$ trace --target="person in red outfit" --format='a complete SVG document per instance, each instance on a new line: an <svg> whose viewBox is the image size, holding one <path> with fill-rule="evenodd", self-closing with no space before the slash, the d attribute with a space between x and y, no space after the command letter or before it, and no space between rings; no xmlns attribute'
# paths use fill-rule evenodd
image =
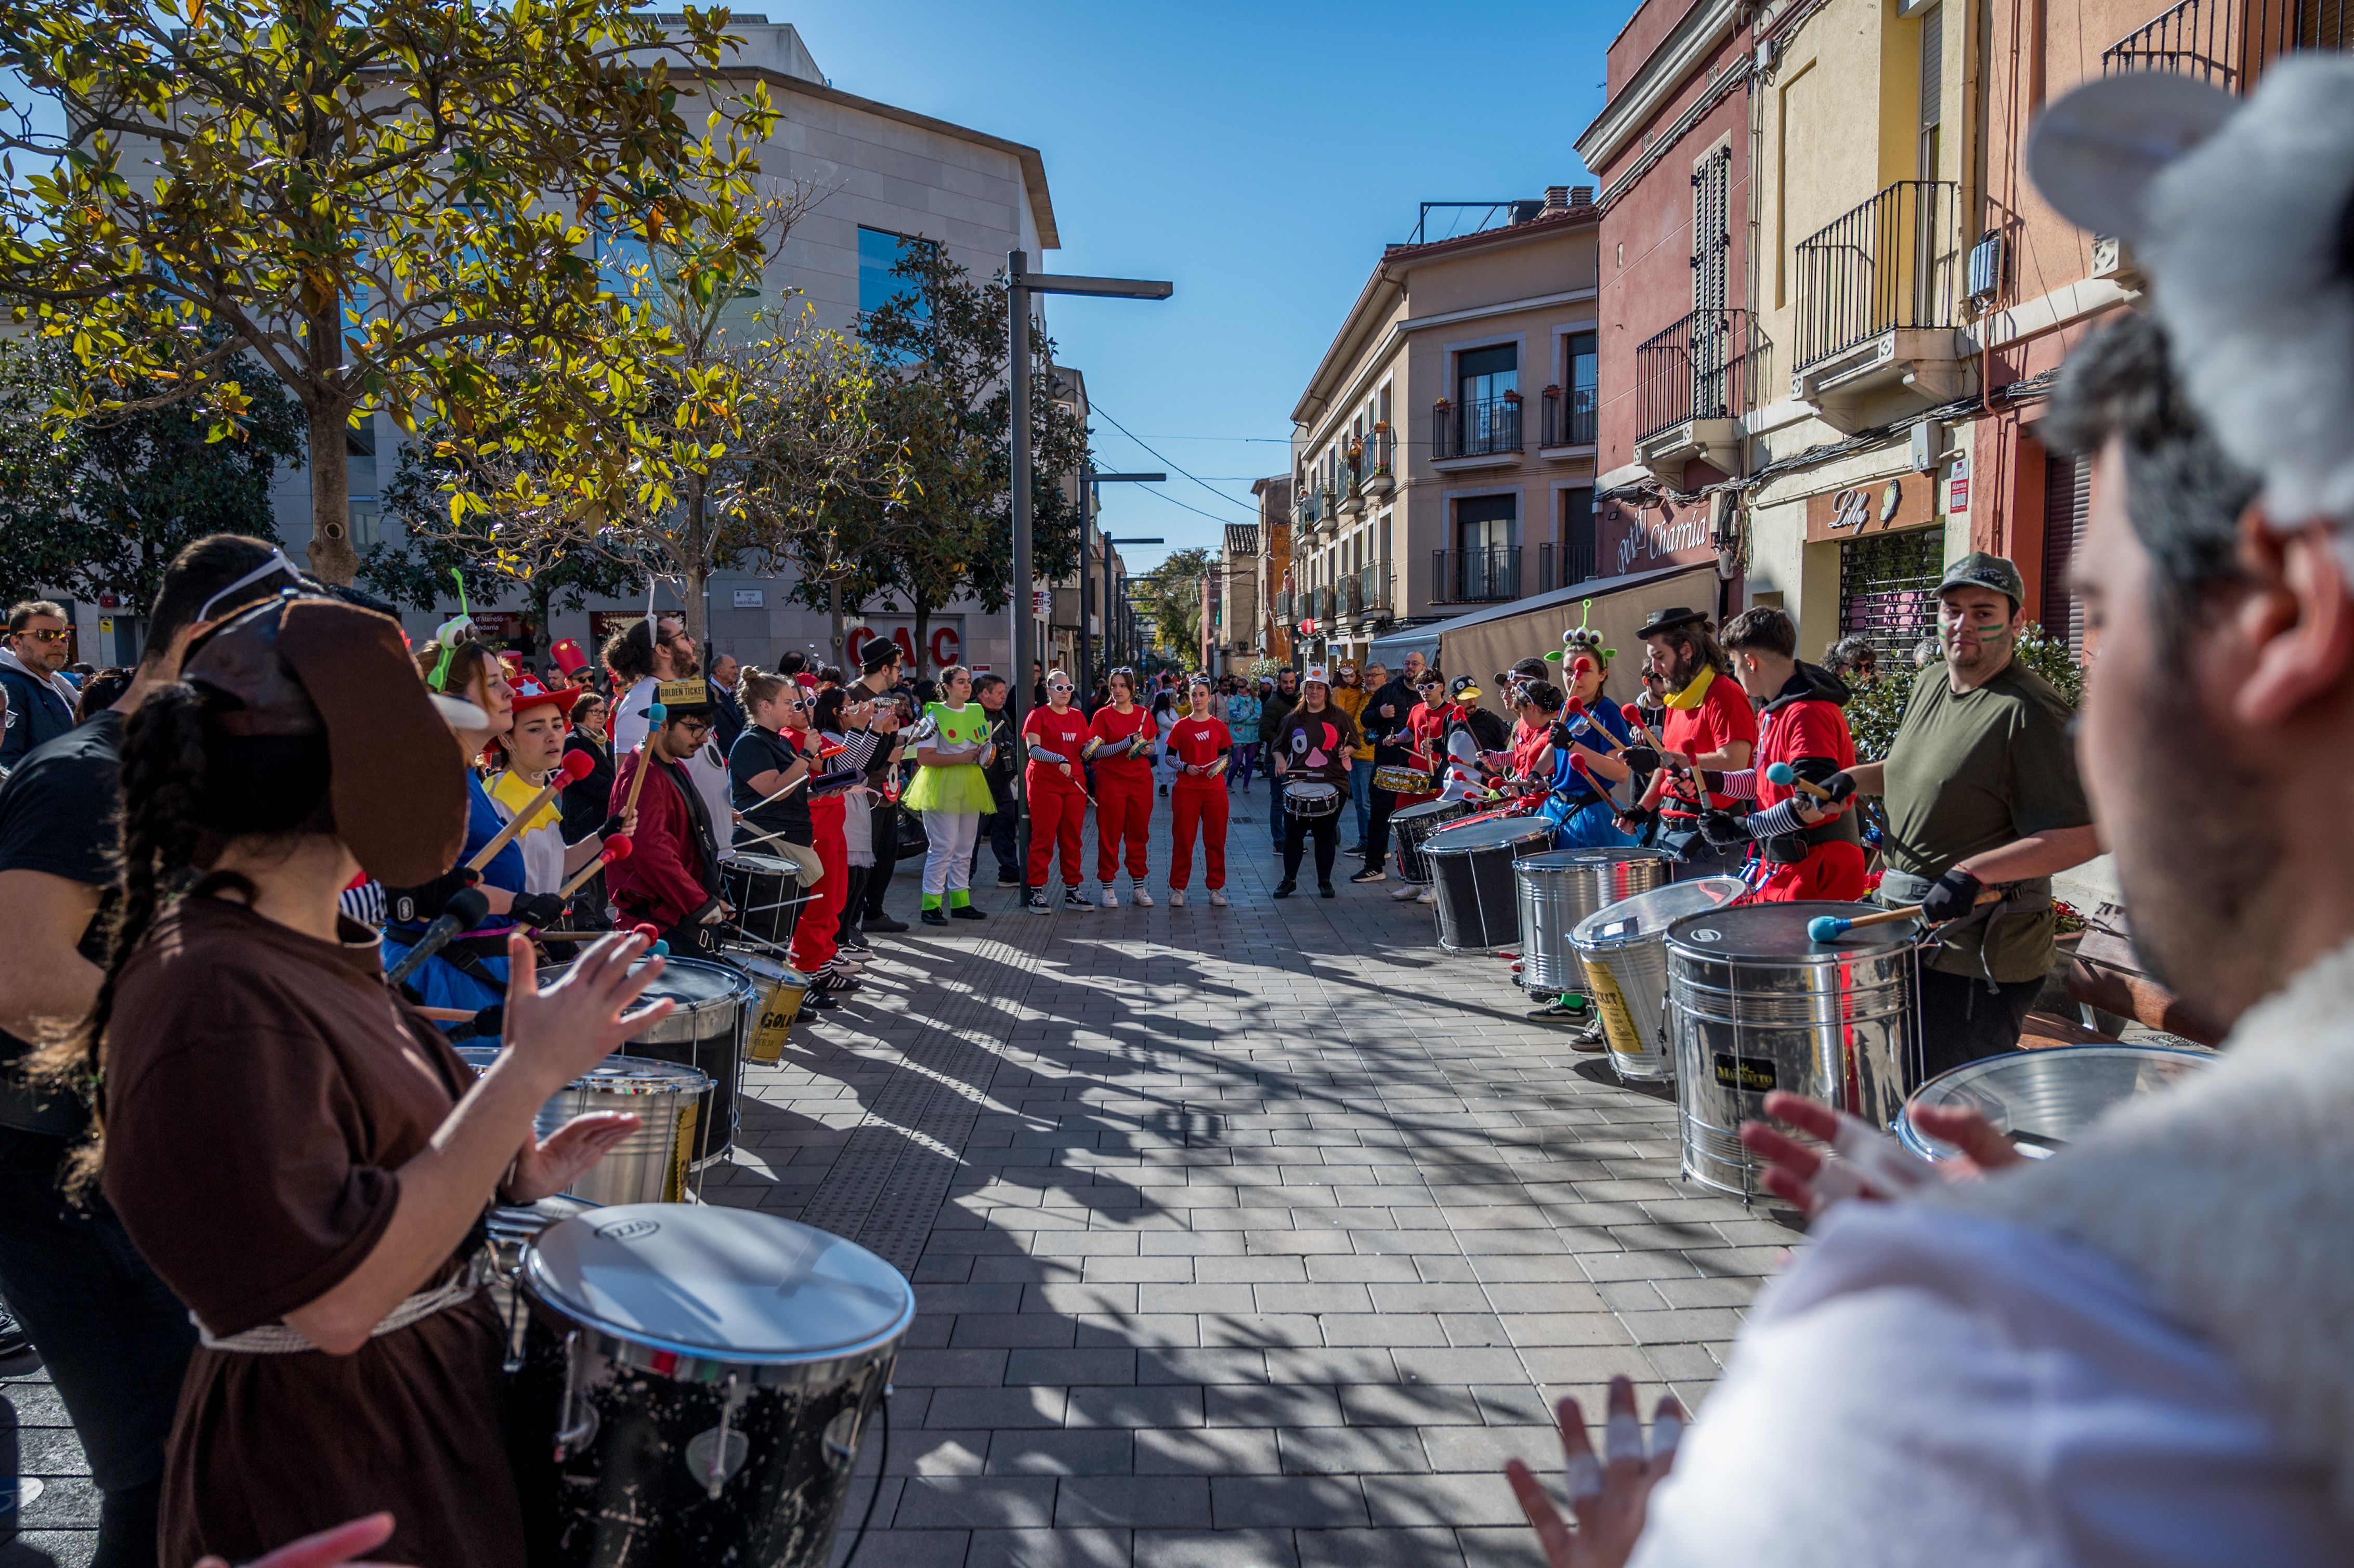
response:
<svg viewBox="0 0 2354 1568"><path fill-rule="evenodd" d="M1070 706L1074 685L1066 672L1049 672L1044 683L1047 705L1033 709L1024 719L1023 733L1028 748L1023 780L1032 828L1025 878L1027 906L1034 915L1051 912L1045 885L1050 859L1058 851L1066 890L1063 905L1069 911L1093 907L1079 891L1082 876L1081 829L1089 800L1083 781L1081 751L1091 733L1087 718Z"/></svg>
<svg viewBox="0 0 2354 1568"><path fill-rule="evenodd" d="M658 927L673 954L716 957L720 921L732 911L722 898L716 832L706 801L684 766L710 736L717 709L705 682L694 679L662 683L654 699L667 710L661 725L651 727L642 744L618 760L610 810L624 816L633 801L639 813L631 855L607 867L608 886L628 922L645 921Z"/></svg>
<svg viewBox="0 0 2354 1568"><path fill-rule="evenodd" d="M858 990L862 983L843 954L840 940L843 915L852 890L845 823L848 810L866 810L866 802L838 791L811 789L807 800L812 847L823 868L799 916L790 944L793 969L814 979L811 992L826 1000ZM808 705L806 727L785 729L783 737L796 745L814 773L824 774L843 753L843 736L856 723L859 691L837 686L821 693Z"/></svg>
<svg viewBox="0 0 2354 1568"><path fill-rule="evenodd" d="M1641 805L1659 813L1661 845L1680 854L1674 875L1680 880L1738 874L1744 854L1714 849L1702 832L1700 818L1706 810L1726 811L1735 804L1732 797L1714 792L1704 794L1691 780L1694 770L1735 772L1750 768L1758 736L1757 721L1747 694L1732 675L1732 660L1716 640L1706 614L1681 606L1656 610L1638 631L1647 646L1649 669L1660 677L1668 712L1659 736L1664 763Z"/></svg>
<svg viewBox="0 0 2354 1568"><path fill-rule="evenodd" d="M1118 900L1111 883L1119 869L1120 846L1124 843L1134 903L1147 908L1153 903L1144 885L1149 870L1149 822L1154 794L1150 749L1160 735L1151 715L1134 700L1133 673L1120 668L1108 673L1110 702L1093 715L1088 758L1094 763L1097 783L1097 874L1103 907L1117 907Z"/></svg>
<svg viewBox="0 0 2354 1568"><path fill-rule="evenodd" d="M1229 804L1223 774L1235 743L1224 721L1213 716L1214 690L1207 675L1194 675L1188 687L1189 713L1176 723L1167 737L1166 750L1182 767L1172 787L1173 840L1169 876L1172 906L1183 906L1192 869L1192 854L1197 829L1203 844L1209 904L1221 907L1226 906L1225 855Z"/></svg>
<svg viewBox="0 0 2354 1568"><path fill-rule="evenodd" d="M1766 773L1777 764L1787 765L1797 779L1819 783L1854 765L1855 750L1842 708L1850 694L1844 683L1825 670L1796 662L1797 627L1785 611L1760 606L1728 621L1722 639L1744 689L1760 705L1760 738L1749 770L1702 775L1705 786L1755 800L1759 809L1744 819L1712 811L1702 817L1702 827L1712 846L1739 852L1755 842L1757 855L1750 874L1758 902L1817 899L1860 901L1865 896L1866 859L1850 804L1827 807L1794 784L1776 784Z"/></svg>

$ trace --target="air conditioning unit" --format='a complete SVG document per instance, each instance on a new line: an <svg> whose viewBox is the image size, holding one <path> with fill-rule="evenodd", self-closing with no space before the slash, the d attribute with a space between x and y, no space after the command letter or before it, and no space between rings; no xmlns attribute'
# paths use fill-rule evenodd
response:
<svg viewBox="0 0 2354 1568"><path fill-rule="evenodd" d="M1967 292L1972 301L1982 305L1992 299L2000 289L2003 280L2006 247L2004 238L1999 231L1989 230L1983 235L1968 254L1967 269Z"/></svg>

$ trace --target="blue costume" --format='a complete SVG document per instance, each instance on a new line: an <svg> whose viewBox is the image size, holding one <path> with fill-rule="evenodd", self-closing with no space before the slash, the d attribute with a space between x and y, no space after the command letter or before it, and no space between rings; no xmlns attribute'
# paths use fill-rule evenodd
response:
<svg viewBox="0 0 2354 1568"><path fill-rule="evenodd" d="M504 916L493 915L422 964L406 981L429 1007L476 1010L503 1001L510 965L504 955L504 938L514 923ZM463 864L505 826L479 777L468 770L469 810L466 840L459 860ZM482 870L482 885L520 895L525 891L525 866L521 850L510 840ZM426 928L420 924L387 926L382 951L387 969L398 962ZM496 945L496 957L454 950L462 944ZM496 1037L475 1036L467 1043L496 1046Z"/></svg>
<svg viewBox="0 0 2354 1568"><path fill-rule="evenodd" d="M1540 813L1555 825L1555 848L1626 847L1636 842L1635 837L1619 830L1614 821L1617 807L1590 777L1572 766L1570 749L1556 747L1549 787L1552 792ZM1633 731L1617 708L1606 703L1568 722L1572 736L1597 753L1611 749L1596 736L1597 729L1622 746L1633 742Z"/></svg>

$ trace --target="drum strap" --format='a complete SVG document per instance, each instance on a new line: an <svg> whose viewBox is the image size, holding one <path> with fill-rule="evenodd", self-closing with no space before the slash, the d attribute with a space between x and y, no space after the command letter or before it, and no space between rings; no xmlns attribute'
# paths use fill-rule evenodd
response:
<svg viewBox="0 0 2354 1568"><path fill-rule="evenodd" d="M487 1254L476 1252L464 1268L443 1286L408 1297L370 1330L370 1338L382 1337L472 1298L487 1277ZM260 1326L223 1339L215 1337L191 1311L188 1315L198 1334L200 1345L208 1350L241 1353L273 1354L309 1351L318 1349L297 1329L283 1322Z"/></svg>

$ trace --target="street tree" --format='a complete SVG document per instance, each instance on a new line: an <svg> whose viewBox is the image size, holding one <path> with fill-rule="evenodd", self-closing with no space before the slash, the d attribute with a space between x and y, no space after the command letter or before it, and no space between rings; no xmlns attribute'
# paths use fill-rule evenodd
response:
<svg viewBox="0 0 2354 1568"><path fill-rule="evenodd" d="M960 599L970 598L986 614L1003 611L1011 595L1012 473L1007 292L1002 277L983 285L934 245L910 246L894 269L899 286L894 297L864 317L860 334L886 369L880 416L906 456L912 534L880 541L871 572L891 601L905 600L916 622L914 644L923 659L932 615ZM1053 340L1041 330L1033 332L1033 569L1035 581L1051 583L1077 567L1079 514L1071 478L1086 464L1087 433L1071 403L1056 397Z"/></svg>
<svg viewBox="0 0 2354 1568"><path fill-rule="evenodd" d="M208 441L207 424L185 407L148 407L118 417L56 424L50 411L88 397L87 373L63 344L0 339L0 602L12 602L44 588L94 601L113 594L127 613L143 614L151 608L166 565L186 545L207 535L230 531L278 542L270 493L277 469L302 465L303 425L300 408L249 363L231 373L255 377L252 399L236 436Z"/></svg>
<svg viewBox="0 0 2354 1568"><path fill-rule="evenodd" d="M726 48L724 9L659 18L624 0L523 0L489 7L419 0L0 0L0 147L13 158L0 193L0 297L40 334L66 343L101 381L78 411L118 415L184 401L225 439L249 418L257 393L239 356L255 359L300 401L309 436L314 572L335 583L353 577L345 430L378 408L404 430L495 413L503 436L544 455L549 489L582 510L617 491L660 482L663 452L623 441L661 329L603 290L588 244L599 228L654 243L692 233L699 255L758 264L752 151L775 122L763 87L727 96L705 75ZM513 402L486 409L501 361L531 366ZM699 131L680 114L683 97L709 108Z"/></svg>
<svg viewBox="0 0 2354 1568"><path fill-rule="evenodd" d="M1178 549L1137 581L1137 595L1152 623L1154 645L1185 663L1198 659L1201 646L1204 584L1218 564L1212 551L1198 546Z"/></svg>

